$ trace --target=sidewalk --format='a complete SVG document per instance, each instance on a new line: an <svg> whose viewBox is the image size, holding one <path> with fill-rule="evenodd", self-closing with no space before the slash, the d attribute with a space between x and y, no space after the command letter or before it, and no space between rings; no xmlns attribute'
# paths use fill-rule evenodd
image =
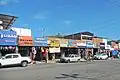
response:
<svg viewBox="0 0 120 80"><path fill-rule="evenodd" d="M46 62L40 61L36 61L36 64L46 64L44 63L48 64ZM56 61L50 60L48 60L48 63L56 63Z"/></svg>

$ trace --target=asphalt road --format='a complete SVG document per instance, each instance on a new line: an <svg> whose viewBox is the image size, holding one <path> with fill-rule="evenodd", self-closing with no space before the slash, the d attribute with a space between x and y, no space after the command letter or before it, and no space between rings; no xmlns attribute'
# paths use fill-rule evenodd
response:
<svg viewBox="0 0 120 80"><path fill-rule="evenodd" d="M27 67L23 68L19 67L5 68L0 69L0 80L120 80L120 60L108 60L106 61L97 61L85 63L86 62L80 63L72 63L66 64L68 63L64 64L65 63L61 64L57 63L58 64L43 64L31 65Z"/></svg>

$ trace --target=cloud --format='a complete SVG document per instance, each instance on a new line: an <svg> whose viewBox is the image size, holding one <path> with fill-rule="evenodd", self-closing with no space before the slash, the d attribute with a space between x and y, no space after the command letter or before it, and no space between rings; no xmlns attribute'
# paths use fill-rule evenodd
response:
<svg viewBox="0 0 120 80"><path fill-rule="evenodd" d="M6 5L10 3L16 3L20 1L18 0L0 0L0 5Z"/></svg>
<svg viewBox="0 0 120 80"><path fill-rule="evenodd" d="M43 14L36 14L36 16L35 14L33 18L35 19L42 20L48 18L50 17L48 17Z"/></svg>
<svg viewBox="0 0 120 80"><path fill-rule="evenodd" d="M24 27L30 26L27 24L23 24Z"/></svg>
<svg viewBox="0 0 120 80"><path fill-rule="evenodd" d="M68 25L73 21L67 20L63 22L67 25Z"/></svg>

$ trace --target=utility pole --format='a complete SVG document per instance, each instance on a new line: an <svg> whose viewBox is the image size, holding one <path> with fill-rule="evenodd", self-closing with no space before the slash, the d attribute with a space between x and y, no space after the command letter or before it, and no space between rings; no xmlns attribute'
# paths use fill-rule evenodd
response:
<svg viewBox="0 0 120 80"><path fill-rule="evenodd" d="M42 37L44 38L45 37L44 32L45 32L45 28L42 28Z"/></svg>

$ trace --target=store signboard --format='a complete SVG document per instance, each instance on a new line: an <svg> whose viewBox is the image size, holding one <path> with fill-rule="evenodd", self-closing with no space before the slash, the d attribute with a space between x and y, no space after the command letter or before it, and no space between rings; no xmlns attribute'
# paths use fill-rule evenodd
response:
<svg viewBox="0 0 120 80"><path fill-rule="evenodd" d="M16 32L15 32L11 30L1 30L0 33L0 45L14 45L12 46L17 45L17 37Z"/></svg>
<svg viewBox="0 0 120 80"><path fill-rule="evenodd" d="M32 36L19 36L18 39L18 46L33 46L33 41Z"/></svg>
<svg viewBox="0 0 120 80"><path fill-rule="evenodd" d="M68 45L68 40L66 39L60 39L60 47L67 47Z"/></svg>
<svg viewBox="0 0 120 80"><path fill-rule="evenodd" d="M86 47L89 48L93 48L94 46L93 42L86 42Z"/></svg>
<svg viewBox="0 0 120 80"><path fill-rule="evenodd" d="M77 47L76 43L77 45L77 41L75 40L68 40L68 47Z"/></svg>
<svg viewBox="0 0 120 80"><path fill-rule="evenodd" d="M35 38L34 42L34 46L48 46L48 42L47 38L43 38L37 37L39 38Z"/></svg>
<svg viewBox="0 0 120 80"><path fill-rule="evenodd" d="M53 47L51 48L49 48L49 53L60 53L60 47L57 48Z"/></svg>
<svg viewBox="0 0 120 80"><path fill-rule="evenodd" d="M79 42L78 44L77 42L77 46L86 46L86 43Z"/></svg>
<svg viewBox="0 0 120 80"><path fill-rule="evenodd" d="M48 38L48 45L52 47L60 47L60 39L52 38Z"/></svg>
<svg viewBox="0 0 120 80"><path fill-rule="evenodd" d="M99 48L99 44L98 43L94 43L94 48Z"/></svg>

